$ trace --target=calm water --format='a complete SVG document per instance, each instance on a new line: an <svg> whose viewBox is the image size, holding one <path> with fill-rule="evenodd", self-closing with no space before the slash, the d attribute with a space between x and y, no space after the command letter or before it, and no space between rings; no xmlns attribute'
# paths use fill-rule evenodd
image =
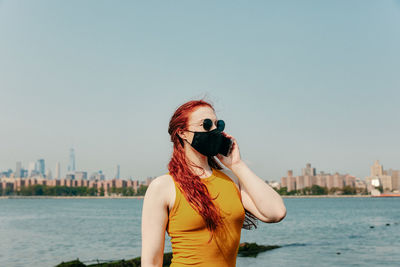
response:
<svg viewBox="0 0 400 267"><path fill-rule="evenodd" d="M277 249L259 254L256 258L237 258L237 266L400 266L400 198L373 199L367 198L330 198L328 199L284 199L288 214L283 221L277 224L267 224L259 222L259 227L255 230L242 230L241 242L255 242L259 244L284 246ZM141 244L141 215L142 199L0 199L0 266L53 266L61 262L78 258L84 262L96 259L104 260L127 259L140 256ZM172 251L168 235L166 235L165 252Z"/></svg>

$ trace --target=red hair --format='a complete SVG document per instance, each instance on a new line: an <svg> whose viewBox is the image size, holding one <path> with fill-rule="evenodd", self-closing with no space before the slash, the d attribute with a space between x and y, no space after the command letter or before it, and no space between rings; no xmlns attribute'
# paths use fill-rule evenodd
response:
<svg viewBox="0 0 400 267"><path fill-rule="evenodd" d="M218 226L223 223L219 207L214 204L207 188L205 184L201 182L200 176L194 173L189 166L196 168L201 168L186 158L183 141L177 133L181 130L186 130L190 114L198 108L203 106L208 107L215 111L211 104L203 100L192 100L181 105L174 113L170 120L168 132L170 134L173 145L173 152L172 157L168 165L168 169L175 182L179 184L183 191L183 194L189 203L203 218L207 227L211 234L211 239ZM246 210L246 216L243 228L250 229L252 225L256 227L254 220L257 218ZM208 157L208 163L211 168L221 170L222 168L215 159L214 157Z"/></svg>

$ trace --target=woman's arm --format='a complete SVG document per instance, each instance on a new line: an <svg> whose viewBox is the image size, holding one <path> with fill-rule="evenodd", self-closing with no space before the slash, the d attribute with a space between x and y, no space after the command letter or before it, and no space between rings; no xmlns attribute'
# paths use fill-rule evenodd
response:
<svg viewBox="0 0 400 267"><path fill-rule="evenodd" d="M261 221L267 223L271 223L278 222L284 218L286 216L282 216L274 219L274 218L264 216L258 209L255 203L249 195L246 188L240 183L240 181L234 173L230 170L223 169L222 172L224 173L232 179L235 183L241 195L241 197L242 203L244 208L251 213Z"/></svg>
<svg viewBox="0 0 400 267"><path fill-rule="evenodd" d="M166 180L164 176L160 176L152 181L147 189L144 199L142 213L142 240L141 263L141 267L154 267L152 266L162 267L163 263L165 236L166 227L168 220L168 203L166 200Z"/></svg>
<svg viewBox="0 0 400 267"><path fill-rule="evenodd" d="M282 198L273 188L251 171L245 163L241 161L240 163L232 166L232 172L239 178L243 203L244 207L251 212L257 217L257 212L253 213L252 211L257 211L263 216L260 216L263 222L273 223L281 221L286 215L286 209Z"/></svg>
<svg viewBox="0 0 400 267"><path fill-rule="evenodd" d="M264 181L251 171L250 169L241 159L239 148L235 138L225 133L223 134L233 140L232 152L228 157L218 154L217 157L225 166L231 170L238 179L241 190L242 202L245 209L249 211L259 219L264 222L272 222L272 223L281 221L286 215L286 209L282 197L271 187Z"/></svg>

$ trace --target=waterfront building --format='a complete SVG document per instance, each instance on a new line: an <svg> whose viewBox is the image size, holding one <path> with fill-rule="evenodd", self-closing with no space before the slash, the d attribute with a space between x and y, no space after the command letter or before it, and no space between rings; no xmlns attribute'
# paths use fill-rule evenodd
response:
<svg viewBox="0 0 400 267"><path fill-rule="evenodd" d="M302 169L302 176L293 176L293 171L288 169L287 177L282 177L280 187L286 187L288 192L295 190L300 190L304 188L310 188L314 185L317 185L321 187L326 187L328 190L334 188L342 189L346 186L361 188L365 188L361 185L362 181L358 178L358 183L356 183L357 178L349 174L340 174L337 172L333 175L326 173L322 171L318 174L316 174L316 168L312 168L310 163L307 163L306 168Z"/></svg>
<svg viewBox="0 0 400 267"><path fill-rule="evenodd" d="M72 179L67 178L61 179L47 179L40 176L23 179L24 178L14 178L6 177L0 178L0 191L6 189L7 187L12 189L14 191L19 191L22 187L29 186L37 185L56 186L79 187L83 187L94 188L98 189L103 188L105 196L110 196L112 188L132 188L134 193L137 193L140 184L147 183L146 181L130 180L121 179L103 180Z"/></svg>
<svg viewBox="0 0 400 267"><path fill-rule="evenodd" d="M370 169L370 176L366 177L367 187L368 192L378 187L382 186L383 191L385 192L400 191L400 170L395 170L391 169L387 170L384 170L383 165L380 164L378 160L376 160Z"/></svg>

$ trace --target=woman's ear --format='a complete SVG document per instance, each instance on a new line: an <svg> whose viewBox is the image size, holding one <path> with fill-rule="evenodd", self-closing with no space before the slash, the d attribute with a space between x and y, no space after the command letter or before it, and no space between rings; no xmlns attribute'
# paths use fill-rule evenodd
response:
<svg viewBox="0 0 400 267"><path fill-rule="evenodd" d="M182 140L187 139L185 132L183 130L179 130L177 133L178 135Z"/></svg>

